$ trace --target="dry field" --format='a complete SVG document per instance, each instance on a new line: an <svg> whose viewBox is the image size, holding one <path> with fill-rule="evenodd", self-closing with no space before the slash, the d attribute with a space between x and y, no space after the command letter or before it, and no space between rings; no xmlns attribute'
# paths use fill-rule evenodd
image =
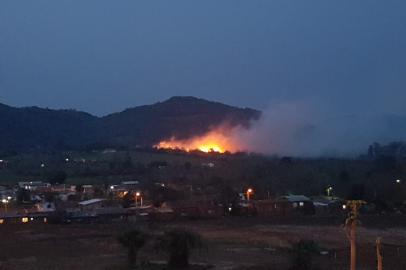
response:
<svg viewBox="0 0 406 270"><path fill-rule="evenodd" d="M59 270L72 269L101 270L126 269L126 253L115 239L124 231L138 226L152 234L161 232L171 227L183 227L200 233L205 240L207 248L193 255L192 261L197 264L212 265L212 269L288 269L290 264L292 255L289 251L292 243L301 239L308 239L316 241L325 252L329 254L316 256L314 260L316 265L321 269L348 269L348 243L343 228L339 225L321 225L313 224L291 225L275 224L254 218L228 218L222 220L188 221L172 223L139 224L129 223L52 225L34 224L6 225L0 226L0 270ZM375 269L375 254L374 245L376 237L382 237L384 245L384 270L397 270L406 269L406 227L388 227L384 229L371 227L361 227L358 234L359 252L359 269ZM164 262L166 258L163 254L157 254L149 244L140 255L140 261Z"/></svg>

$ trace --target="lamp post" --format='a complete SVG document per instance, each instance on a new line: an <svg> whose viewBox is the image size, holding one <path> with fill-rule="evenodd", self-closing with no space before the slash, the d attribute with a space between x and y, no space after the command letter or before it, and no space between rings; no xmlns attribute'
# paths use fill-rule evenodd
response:
<svg viewBox="0 0 406 270"><path fill-rule="evenodd" d="M248 188L246 192L247 201L250 201L251 194L253 193L253 189L252 188Z"/></svg>
<svg viewBox="0 0 406 270"><path fill-rule="evenodd" d="M140 192L136 192L135 197L135 204L137 208L138 196L140 199L140 207L142 207L143 201L143 199Z"/></svg>
<svg viewBox="0 0 406 270"><path fill-rule="evenodd" d="M9 201L8 199L2 199L2 204L3 202L5 210L6 214L7 212L8 208L7 210L7 205Z"/></svg>
<svg viewBox="0 0 406 270"><path fill-rule="evenodd" d="M326 190L327 196L330 197L332 193L333 189L330 185Z"/></svg>

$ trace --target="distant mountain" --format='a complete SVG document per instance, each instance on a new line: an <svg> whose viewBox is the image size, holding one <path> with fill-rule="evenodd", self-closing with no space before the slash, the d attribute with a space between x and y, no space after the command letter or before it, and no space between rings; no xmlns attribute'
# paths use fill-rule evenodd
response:
<svg viewBox="0 0 406 270"><path fill-rule="evenodd" d="M0 150L20 150L40 148L43 149L55 148L76 147L93 142L97 136L99 128L99 119L89 114L72 110L56 110L44 109L36 107L19 108L15 108L4 105L0 105Z"/></svg>
<svg viewBox="0 0 406 270"><path fill-rule="evenodd" d="M100 144L105 145L133 147L137 145L149 146L161 140L174 136L181 138L204 133L212 127L225 122L232 126L239 125L248 126L251 120L258 119L261 113L255 110L246 108L242 109L219 103L193 97L173 97L163 102L131 108L119 113L115 113L104 117L97 117L84 112L72 110L54 110L35 107L15 108L0 103L0 150L65 149L69 149Z"/></svg>
<svg viewBox="0 0 406 270"><path fill-rule="evenodd" d="M260 112L252 109L243 109L230 106L193 97L173 97L165 101L155 104L131 108L119 113L113 114L102 118L105 129L109 132L109 136L117 143L131 144L136 143L146 145L157 142L162 139L174 136L178 138L185 138L207 132L211 126L216 126L223 123L229 124L233 126L239 125L248 126L250 121L260 117Z"/></svg>

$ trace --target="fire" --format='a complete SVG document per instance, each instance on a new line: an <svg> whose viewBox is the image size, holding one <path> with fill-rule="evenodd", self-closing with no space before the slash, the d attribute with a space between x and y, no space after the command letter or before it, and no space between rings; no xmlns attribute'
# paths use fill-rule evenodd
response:
<svg viewBox="0 0 406 270"><path fill-rule="evenodd" d="M174 138L167 140L162 141L154 146L159 149L177 149L189 152L191 151L198 150L207 153L211 152L222 153L229 152L233 152L237 151L237 147L232 143L232 141L226 133L222 131L216 130L215 131L211 131L204 135L200 136L193 137L189 139L181 140Z"/></svg>

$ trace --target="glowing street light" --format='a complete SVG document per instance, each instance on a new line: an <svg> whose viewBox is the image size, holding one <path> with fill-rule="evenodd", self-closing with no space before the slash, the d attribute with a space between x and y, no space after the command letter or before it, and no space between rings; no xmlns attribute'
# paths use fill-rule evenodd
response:
<svg viewBox="0 0 406 270"><path fill-rule="evenodd" d="M401 183L401 180L400 179L396 179L396 183L399 184Z"/></svg>
<svg viewBox="0 0 406 270"><path fill-rule="evenodd" d="M246 192L247 201L250 201L250 198L253 193L253 189L252 188L248 188Z"/></svg>
<svg viewBox="0 0 406 270"><path fill-rule="evenodd" d="M138 196L140 199L140 207L142 207L143 203L143 199L140 192L136 192L135 197L135 205L137 208Z"/></svg>
<svg viewBox="0 0 406 270"><path fill-rule="evenodd" d="M333 189L330 185L326 190L327 196L330 197L332 193Z"/></svg>
<svg viewBox="0 0 406 270"><path fill-rule="evenodd" d="M2 199L2 203L4 204L5 211L7 214L7 205L9 202L9 200L7 199Z"/></svg>

